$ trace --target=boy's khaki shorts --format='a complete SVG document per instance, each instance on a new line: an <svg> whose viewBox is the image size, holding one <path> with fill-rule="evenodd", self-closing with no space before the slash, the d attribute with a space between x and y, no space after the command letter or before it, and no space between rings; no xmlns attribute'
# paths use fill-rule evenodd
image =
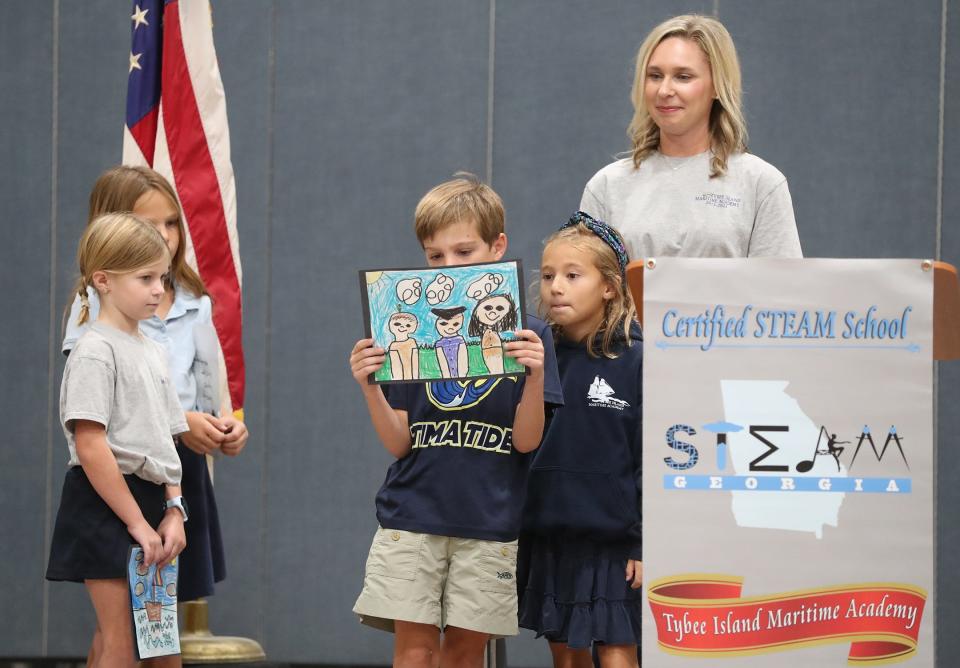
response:
<svg viewBox="0 0 960 668"><path fill-rule="evenodd" d="M440 629L451 626L498 636L516 635L518 631L516 577L517 541L500 542L449 537L380 528L376 533L367 559L363 589L353 609L363 623L393 633L395 620L435 625Z"/></svg>

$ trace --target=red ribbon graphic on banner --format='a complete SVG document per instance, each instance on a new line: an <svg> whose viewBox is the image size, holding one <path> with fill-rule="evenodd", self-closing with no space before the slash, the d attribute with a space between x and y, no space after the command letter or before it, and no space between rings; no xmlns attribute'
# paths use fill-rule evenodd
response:
<svg viewBox="0 0 960 668"><path fill-rule="evenodd" d="M728 657L784 651L806 646L851 642L847 663L854 665L875 665L902 661L916 652L918 635L927 593L918 587L897 583L870 583L833 586L741 599L742 577L708 574L683 574L655 580L648 588L648 598L655 620L659 645L663 651L678 655Z"/></svg>

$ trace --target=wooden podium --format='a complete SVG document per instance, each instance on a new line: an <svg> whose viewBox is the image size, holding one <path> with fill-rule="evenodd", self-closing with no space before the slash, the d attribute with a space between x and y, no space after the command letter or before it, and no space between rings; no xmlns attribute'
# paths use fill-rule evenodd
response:
<svg viewBox="0 0 960 668"><path fill-rule="evenodd" d="M923 260L924 268L934 271L933 324L933 360L951 360L960 359L960 284L956 268L948 263L939 261ZM637 309L638 318L643 326L643 296L644 270L655 266L656 259L632 261L627 268L627 281Z"/></svg>

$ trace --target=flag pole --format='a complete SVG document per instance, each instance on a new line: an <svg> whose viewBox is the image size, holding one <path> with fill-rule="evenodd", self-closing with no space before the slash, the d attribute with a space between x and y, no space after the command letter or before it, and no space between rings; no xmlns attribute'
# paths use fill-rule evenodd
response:
<svg viewBox="0 0 960 668"><path fill-rule="evenodd" d="M260 644L252 639L236 636L215 636L209 628L209 607L206 599L193 600L182 603L181 629L180 638L182 663L187 664L247 663L259 662L265 660L265 653ZM211 484L215 484L213 467L215 459L207 454L206 459L210 475ZM230 406L229 393L221 386L224 403L223 411L229 412ZM221 385L226 383L226 377L221 375Z"/></svg>
<svg viewBox="0 0 960 668"><path fill-rule="evenodd" d="M126 118L123 147L123 164L149 166L168 179L175 188L187 228L187 238L180 240L185 244L187 261L199 272L216 305L212 318L220 346L220 377L226 386L221 393L228 411L243 407L244 373L242 338L241 271L236 223L236 194L231 160L225 98L213 41L212 8L208 0L133 0L132 5ZM264 660L263 648L253 639L230 636L215 636L210 632L207 600L180 602L182 662L186 664L241 663ZM212 483L212 458L206 458Z"/></svg>

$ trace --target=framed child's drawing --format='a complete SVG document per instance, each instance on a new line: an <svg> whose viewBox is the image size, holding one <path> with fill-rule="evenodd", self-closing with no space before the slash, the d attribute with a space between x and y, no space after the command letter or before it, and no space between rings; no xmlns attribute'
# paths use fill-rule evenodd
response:
<svg viewBox="0 0 960 668"><path fill-rule="evenodd" d="M176 558L169 564L159 569L157 564L145 565L143 549L135 544L131 548L128 560L128 580L132 607L136 658L140 660L180 653L180 646L177 615L177 587L178 567Z"/></svg>
<svg viewBox="0 0 960 668"><path fill-rule="evenodd" d="M366 334L387 351L385 365L369 378L371 383L389 383L491 377L526 373L526 367L504 353L504 344L515 338L515 330L525 328L525 306L522 287L523 276L520 260L502 262L430 268L360 270L360 278Z"/></svg>

